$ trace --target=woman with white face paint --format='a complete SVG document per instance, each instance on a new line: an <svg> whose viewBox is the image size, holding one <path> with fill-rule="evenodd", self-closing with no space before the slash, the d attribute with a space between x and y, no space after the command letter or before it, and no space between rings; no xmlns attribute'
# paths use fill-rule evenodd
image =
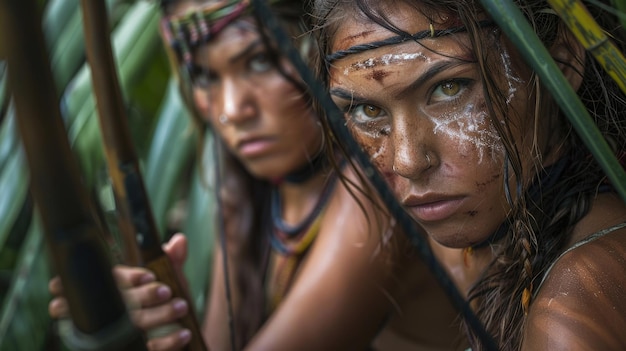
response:
<svg viewBox="0 0 626 351"><path fill-rule="evenodd" d="M163 0L163 31L165 42L172 50L176 65L189 80L182 80L199 128L211 127L219 142L221 182L217 184L224 225L216 247L211 286L203 324L203 336L210 350L364 350L373 345L378 349L397 351L405 349L445 350L465 348L455 311L404 236L399 234L390 216L379 204L374 193L345 156L334 169L328 159L334 138L325 135L306 88L290 62L278 53L272 38L260 30L249 1L227 0ZM172 299L169 287L155 280L154 275L142 268L118 267L116 273L133 306L133 321L144 330L170 323L190 312L184 301ZM308 29L306 8L301 1L275 0L268 2L307 60L307 48L315 47ZM150 350L178 350L190 341L189 331L181 330L148 340ZM175 264L183 265L185 256L185 241L183 235L176 235L165 248ZM64 314L64 300L58 297L50 305L51 315L58 316ZM410 333L409 343L387 332L393 324L397 331ZM61 287L53 285L53 292L59 293ZM234 321L230 327L229 307Z"/></svg>
<svg viewBox="0 0 626 351"><path fill-rule="evenodd" d="M384 177L407 212L437 244L432 247L444 253L442 257L486 329L503 350L601 349L618 350L626 349L626 207L537 76L477 0L330 1L316 0L314 16L317 20L321 54L320 74L339 108L343 110L350 131ZM589 111L618 158L626 152L626 97L543 0L518 0L520 6L563 73ZM598 23L609 33L620 50L625 52L626 35L617 18L608 11L589 5ZM473 350L482 349L481 341L469 333ZM439 245L459 250L440 250Z"/></svg>

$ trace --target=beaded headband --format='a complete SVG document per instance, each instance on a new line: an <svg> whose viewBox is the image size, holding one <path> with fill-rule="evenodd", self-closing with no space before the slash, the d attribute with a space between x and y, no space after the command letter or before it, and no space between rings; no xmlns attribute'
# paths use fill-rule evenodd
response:
<svg viewBox="0 0 626 351"><path fill-rule="evenodd" d="M206 43L231 23L243 15L251 13L250 0L222 0L211 4L202 8L193 10L183 15L177 16L166 16L161 21L161 25L164 41L171 47L180 63L190 72L193 68L192 57L192 49ZM279 2L280 0L270 0L269 3Z"/></svg>

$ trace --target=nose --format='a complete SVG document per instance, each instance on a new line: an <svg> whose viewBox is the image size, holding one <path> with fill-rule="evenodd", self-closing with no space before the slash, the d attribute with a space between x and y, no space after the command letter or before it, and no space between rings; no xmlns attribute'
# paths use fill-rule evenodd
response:
<svg viewBox="0 0 626 351"><path fill-rule="evenodd" d="M436 165L436 156L429 146L429 135L432 135L432 127L427 122L423 121L419 123L405 123L401 121L394 125L391 138L393 145L393 161L392 168L395 173L402 177L413 180L422 177L425 173Z"/></svg>
<svg viewBox="0 0 626 351"><path fill-rule="evenodd" d="M256 113L255 108L255 103L253 89L250 85L250 83L244 79L228 79L223 81L222 92L223 116L225 116L228 121L235 124L244 123L254 117Z"/></svg>

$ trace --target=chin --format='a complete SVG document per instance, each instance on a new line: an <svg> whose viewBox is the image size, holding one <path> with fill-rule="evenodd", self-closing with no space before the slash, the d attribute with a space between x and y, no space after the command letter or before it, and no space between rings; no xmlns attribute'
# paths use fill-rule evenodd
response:
<svg viewBox="0 0 626 351"><path fill-rule="evenodd" d="M426 231L429 237L441 245L450 248L462 249L481 243L489 238L489 233L480 233L475 229L465 228L461 231L459 231L457 226L457 229L447 230L440 228L437 230L426 228Z"/></svg>
<svg viewBox="0 0 626 351"><path fill-rule="evenodd" d="M438 243L445 247L458 249L462 249L468 247L472 245L470 241L464 240L458 240L455 238L451 238L447 236L432 236L430 237Z"/></svg>

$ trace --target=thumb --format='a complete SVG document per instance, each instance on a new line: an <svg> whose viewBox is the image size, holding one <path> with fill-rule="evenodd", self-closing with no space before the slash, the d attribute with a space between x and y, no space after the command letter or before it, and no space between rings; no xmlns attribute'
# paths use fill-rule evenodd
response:
<svg viewBox="0 0 626 351"><path fill-rule="evenodd" d="M186 237L181 233L176 233L168 242L163 245L163 249L170 259L176 270L181 270L186 260L188 248L187 241Z"/></svg>

